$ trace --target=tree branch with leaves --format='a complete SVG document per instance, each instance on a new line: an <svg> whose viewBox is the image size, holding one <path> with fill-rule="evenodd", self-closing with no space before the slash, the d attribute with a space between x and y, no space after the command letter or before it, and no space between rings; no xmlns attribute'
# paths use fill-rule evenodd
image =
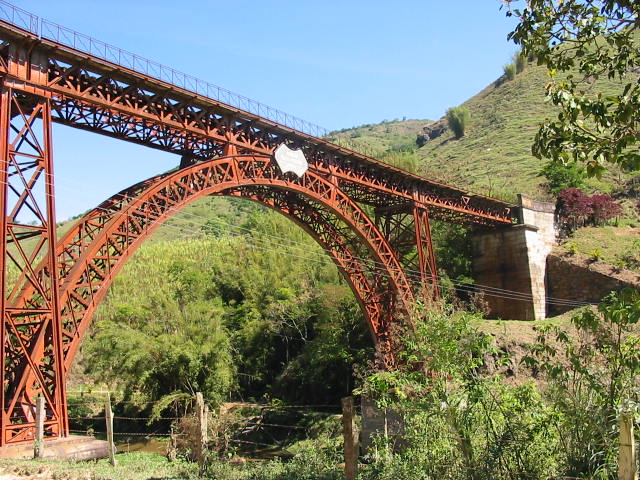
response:
<svg viewBox="0 0 640 480"><path fill-rule="evenodd" d="M573 161L584 163L590 176L599 176L613 163L626 170L640 170L640 125L637 113L640 108L640 48L639 19L640 5L634 1L592 0L506 0L507 16L515 16L520 21L508 38L520 45L525 55L537 58L538 64L547 65L550 79L545 89L549 100L561 110L555 120L547 119L540 127L531 150L538 159L544 157L566 164ZM620 90L614 94L598 90L598 78L614 79L620 81Z"/></svg>

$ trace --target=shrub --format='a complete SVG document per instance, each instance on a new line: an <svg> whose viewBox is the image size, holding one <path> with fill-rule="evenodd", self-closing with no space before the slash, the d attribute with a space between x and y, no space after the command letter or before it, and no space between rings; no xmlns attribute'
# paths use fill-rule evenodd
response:
<svg viewBox="0 0 640 480"><path fill-rule="evenodd" d="M525 68L527 63L527 59L525 55L520 51L519 51L514 54L513 59L516 70L516 73L521 73Z"/></svg>
<svg viewBox="0 0 640 480"><path fill-rule="evenodd" d="M504 66L503 69L506 79L510 81L514 79L516 75L516 65L512 63Z"/></svg>
<svg viewBox="0 0 640 480"><path fill-rule="evenodd" d="M562 223L566 233L570 233L579 227L590 224L595 226L604 225L607 221L619 216L622 212L622 208L620 204L616 203L610 195L604 194L596 194L589 196L583 193L580 189L574 188L568 188L559 193L557 205L557 213Z"/></svg>
<svg viewBox="0 0 640 480"><path fill-rule="evenodd" d="M580 189L574 188L568 188L559 193L557 204L557 213L567 233L571 233L576 229L584 225L592 214L593 210L590 201L590 197L584 194Z"/></svg>
<svg viewBox="0 0 640 480"><path fill-rule="evenodd" d="M579 250L576 244L572 242L570 242L565 245L570 255L574 255L578 253Z"/></svg>
<svg viewBox="0 0 640 480"><path fill-rule="evenodd" d="M559 441L552 429L553 413L546 408L534 384L507 386L499 374L490 371L488 364L506 366L509 360L495 347L492 337L473 327L481 317L463 312L427 310L418 306L412 317L412 328L399 332L403 347L397 357L401 361L397 369L374 373L366 377L360 393L376 399L379 407L390 408L404 417L404 446L396 450L382 443L377 450L387 453L373 458L373 463L363 468L361 479L423 479L440 478L477 480L481 479L548 478L555 473Z"/></svg>
<svg viewBox="0 0 640 480"><path fill-rule="evenodd" d="M570 334L559 327L544 326L529 356L525 357L524 362L542 373L547 383L547 392L553 407L558 413L553 426L562 439L563 448L559 452L564 466L562 474L569 477L590 478L616 478L616 459L618 451L617 424L618 413L638 403L638 377L640 373L640 338L637 334L637 325L640 320L640 291L628 288L616 293L611 293L600 303L596 310L586 310L572 318L571 322L577 333Z"/></svg>
<svg viewBox="0 0 640 480"><path fill-rule="evenodd" d="M540 170L539 174L548 180L546 186L552 194L557 195L563 190L570 188L580 188L583 184L586 173L585 168L575 162L564 164L560 162L550 161Z"/></svg>
<svg viewBox="0 0 640 480"><path fill-rule="evenodd" d="M592 219L594 225L601 225L614 218L619 216L622 212L622 208L620 204L616 203L610 195L604 194L597 194L590 197L592 209L593 210Z"/></svg>
<svg viewBox="0 0 640 480"><path fill-rule="evenodd" d="M449 128L453 131L456 138L460 138L464 136L465 130L469 122L470 118L470 113L466 108L462 107L452 107L446 111L446 116Z"/></svg>

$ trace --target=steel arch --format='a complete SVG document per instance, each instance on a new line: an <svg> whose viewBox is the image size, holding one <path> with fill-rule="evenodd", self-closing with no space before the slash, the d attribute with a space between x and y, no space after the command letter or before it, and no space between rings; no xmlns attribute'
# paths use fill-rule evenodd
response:
<svg viewBox="0 0 640 480"><path fill-rule="evenodd" d="M33 396L40 391L46 399L48 435L65 435L67 431L64 376L74 341L82 332L83 320L104 293L96 288L117 271L124 255L167 214L167 208L212 181L197 175L187 176L146 203L135 203L166 175L142 183L111 199L87 217L65 244L57 244L50 125L55 122L180 155L185 173L194 162L210 165L209 159L229 155L271 155L281 143L303 151L314 177L307 175L296 185L294 177L280 177L272 164L256 162L216 164L211 172L217 182L228 181L230 186L222 193L252 198L313 226L310 230L343 268L372 320L374 333L383 345L389 320L415 297L426 293L437 297L437 274L428 220L432 218L487 228L519 222L516 206L413 175L323 139L295 130L301 124L279 116L270 120L244 102L235 102L224 96L214 98L187 83L168 81L161 70L143 71L104 55L101 59L56 37L48 37L0 18L0 150L2 154L0 205L9 214L0 218L1 259L0 274L1 348L6 368L2 369L0 399L2 405L0 445L28 440L32 430ZM23 273L15 289L7 289L7 263L16 263ZM39 221L20 221L19 210L31 209ZM372 223L357 205L374 211L375 219ZM28 239L35 239L36 249L27 249ZM376 264L358 260L371 255ZM412 288L408 277L420 278ZM50 264L38 266L41 258L47 258ZM36 198L41 186L45 198Z"/></svg>
<svg viewBox="0 0 640 480"><path fill-rule="evenodd" d="M230 195L244 197L264 204L292 218L316 239L330 255L347 280L362 307L375 340L386 362L392 362L390 339L388 332L394 309L406 310L414 297L412 286L388 241L364 211L335 184L310 170L301 178L281 173L269 156L234 155L220 158L152 178L120 193L90 212L58 242L57 257L62 326L64 371L68 370L93 313L115 275L146 237L178 210L198 198L208 195ZM7 372L13 379L14 390L7 395L11 400L7 413L13 424L6 431L5 443L23 441L33 420L30 415L35 396L44 390L55 391L56 383L47 384L36 380L50 377L50 363L47 353L35 347L48 340L34 335L23 350L28 352L28 361ZM25 288L15 305L37 310L41 298L34 289ZM51 273L44 262L37 270L38 275L46 279ZM64 426L57 426L51 431L64 431Z"/></svg>

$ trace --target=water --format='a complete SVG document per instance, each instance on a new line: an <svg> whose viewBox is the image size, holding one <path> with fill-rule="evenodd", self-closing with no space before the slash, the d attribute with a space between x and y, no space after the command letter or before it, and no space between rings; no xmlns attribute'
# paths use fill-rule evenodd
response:
<svg viewBox="0 0 640 480"><path fill-rule="evenodd" d="M123 440L116 442L117 453L143 452L166 455L169 442L168 438L149 438L142 437L128 440ZM237 453L247 461L257 461L272 460L276 458L287 459L293 457L293 454L276 446L268 448L250 449L251 448L244 449L240 448Z"/></svg>
<svg viewBox="0 0 640 480"><path fill-rule="evenodd" d="M117 452L127 453L132 452L142 452L153 453L162 455L166 455L168 443L169 442L167 438L146 438L142 437L138 439L119 441L116 444Z"/></svg>

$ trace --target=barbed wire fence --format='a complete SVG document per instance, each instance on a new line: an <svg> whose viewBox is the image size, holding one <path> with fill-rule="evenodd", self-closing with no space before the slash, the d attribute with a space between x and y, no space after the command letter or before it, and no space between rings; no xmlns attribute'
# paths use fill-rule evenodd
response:
<svg viewBox="0 0 640 480"><path fill-rule="evenodd" d="M168 415L131 414L131 412L147 412L160 401L118 400L122 392L100 390L70 392L69 406L70 433L105 438L111 435L119 454L135 451L141 448L150 447L157 453L164 453L171 459L181 455L200 463L205 463L206 453L259 455L263 454L288 456L286 448L297 441L312 438L317 432L313 420L336 416L335 424L339 426L340 405L287 405L240 402L224 404L217 412L208 413L201 395L195 394L191 407L182 409L184 413ZM107 412L109 407L114 407L115 413L109 418ZM116 399L111 406L110 398ZM113 428L108 424L113 421Z"/></svg>
<svg viewBox="0 0 640 480"><path fill-rule="evenodd" d="M365 436L384 436L392 452L395 444L403 445L403 427L386 428L395 420L387 417L387 410L377 409L375 415L383 417L384 429L364 428L366 404L357 405L352 396L342 399L341 405L286 405L239 402L225 404L213 414L209 414L201 393L194 396L194 408L186 409L184 415L158 416L132 416L120 413L110 415L112 391L80 392L80 398L71 395L70 409L81 407L92 414L70 415L71 433L110 438L109 443L117 443L120 455L130 453L130 443L139 443L138 439L151 440L161 439L164 446L164 453L170 460L180 455L198 463L203 470L211 456L220 455L229 458L228 454L247 454L268 452L273 456L293 456L285 450L297 441L314 437L317 426L313 421L299 421L309 414L313 419L334 417L332 435L343 438L344 467L347 480L355 479L362 454L366 453L367 447L361 448L363 438L359 439L359 430ZM637 446L634 441L634 418L628 414L621 414L619 420L619 448L618 467L622 480L636 479L637 467ZM127 406L146 407L157 405L160 401L140 401L120 400L115 402L117 413ZM460 443L461 438L452 430L450 440ZM535 476L527 472L520 472L520 478ZM229 415L233 410L242 410L237 416ZM461 469L478 468L460 464ZM572 478L564 476L551 476L555 479ZM278 421L278 418L285 418L293 422ZM115 465L115 450L111 462ZM457 455L452 451L452 461ZM518 443L519 439L515 438L511 442ZM398 417L394 411L391 417Z"/></svg>

